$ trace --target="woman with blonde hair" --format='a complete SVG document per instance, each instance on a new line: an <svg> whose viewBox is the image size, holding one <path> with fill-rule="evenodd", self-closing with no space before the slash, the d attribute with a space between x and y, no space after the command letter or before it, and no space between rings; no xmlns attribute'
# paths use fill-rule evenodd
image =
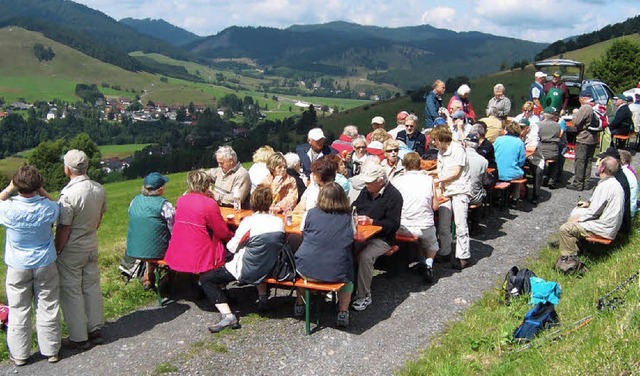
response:
<svg viewBox="0 0 640 376"><path fill-rule="evenodd" d="M295 179L287 173L287 161L281 152L274 152L269 158L267 162L267 167L270 173L260 185L270 188L272 196L272 203L271 210L277 213L289 210L295 206L298 200L298 191Z"/></svg>
<svg viewBox="0 0 640 376"><path fill-rule="evenodd" d="M383 148L385 159L381 161L381 165L384 168L390 181L392 181L396 176L401 175L404 171L400 157L400 142L392 139L387 139L383 144Z"/></svg>
<svg viewBox="0 0 640 376"><path fill-rule="evenodd" d="M213 195L209 188L211 184L211 178L206 172L197 170L187 173L187 192L177 200L173 229L166 254L164 259L173 271L198 274L218 268L224 264L225 258L225 252L223 242L228 240L234 235L228 228L226 222L222 216L217 202L213 199Z"/></svg>
<svg viewBox="0 0 640 376"><path fill-rule="evenodd" d="M352 249L354 234L354 229L349 202L344 190L336 182L329 182L322 187L318 197L317 206L309 211L305 219L303 230L303 241L295 255L297 272L304 278L310 281L335 282L346 282L345 287L338 291L338 302L339 312L337 318L337 326L346 327L349 323L349 304L353 290L354 271ZM293 310L296 317L302 317L304 313L303 296L300 288L297 293L297 300Z"/></svg>
<svg viewBox="0 0 640 376"><path fill-rule="evenodd" d="M254 152L252 157L253 165L249 168L248 172L251 183L251 188L250 192L253 192L257 186L261 185L265 179L269 176L269 171L266 164L270 157L275 151L270 145L266 145L259 148Z"/></svg>

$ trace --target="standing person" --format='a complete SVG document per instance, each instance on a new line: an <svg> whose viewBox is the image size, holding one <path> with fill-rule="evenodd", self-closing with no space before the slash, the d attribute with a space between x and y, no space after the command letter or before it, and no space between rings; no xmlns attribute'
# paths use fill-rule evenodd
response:
<svg viewBox="0 0 640 376"><path fill-rule="evenodd" d="M325 136L321 128L313 128L308 132L307 143L296 146L296 152L300 158L303 172L308 179L311 174L311 164L324 155L337 154L336 150L332 149L329 145L325 144Z"/></svg>
<svg viewBox="0 0 640 376"><path fill-rule="evenodd" d="M494 115L500 119L504 119L509 115L511 108L511 103L510 99L505 96L506 91L504 85L499 83L494 86L493 90L494 96L489 100L487 110L486 112L488 116Z"/></svg>
<svg viewBox="0 0 640 376"><path fill-rule="evenodd" d="M402 142L408 147L408 149L416 152L421 155L425 152L426 144L426 140L425 135L417 131L418 121L418 117L415 115L409 115L405 120L405 130L399 131L395 139Z"/></svg>
<svg viewBox="0 0 640 376"><path fill-rule="evenodd" d="M446 88L445 83L439 79L433 82L432 89L425 94L425 131L428 132L434 127L434 122L436 118L440 116L440 109L443 105L442 100L442 95L444 95Z"/></svg>
<svg viewBox="0 0 640 376"><path fill-rule="evenodd" d="M414 151L405 155L403 162L406 170L405 174L396 178L393 184L399 191L403 199L400 233L408 233L418 238L419 261L418 268L424 279L425 283L432 283L434 279L433 270L433 260L439 250L434 219L434 211L438 210L439 205L433 178L429 175L420 170L420 155Z"/></svg>
<svg viewBox="0 0 640 376"><path fill-rule="evenodd" d="M573 181L566 188L572 190L581 191L585 189L591 170L591 159L593 158L598 142L598 132L595 127L597 122L597 119L589 102L591 101L591 92L584 90L579 95L579 100L581 105L578 111L573 117L573 123L577 131L576 140L576 149L574 165L575 171Z"/></svg>
<svg viewBox="0 0 640 376"><path fill-rule="evenodd" d="M561 109L559 113L561 116L565 114L568 106L569 98L569 94L567 86L561 78L561 73L556 71L553 75L552 80L547 82L544 86L544 96L543 107L553 107L557 109Z"/></svg>
<svg viewBox="0 0 640 376"><path fill-rule="evenodd" d="M291 209L298 203L298 192L295 179L287 173L287 164L284 156L280 152L272 153L267 162L267 166L271 174L263 181L262 185L270 187L273 200L271 210L276 213L281 213Z"/></svg>
<svg viewBox="0 0 640 376"><path fill-rule="evenodd" d="M173 271L196 274L204 273L222 266L225 260L225 254L223 242L228 240L233 236L221 214L218 204L213 198L210 189L211 179L204 171L190 171L187 176L187 193L177 200L173 231L165 257L166 262Z"/></svg>
<svg viewBox="0 0 640 376"><path fill-rule="evenodd" d="M537 115L541 114L544 108L542 104L544 97L544 88L543 84L547 76L545 72L537 71L534 76L534 81L531 85L528 93L529 97L529 101L533 102L533 114Z"/></svg>
<svg viewBox="0 0 640 376"><path fill-rule="evenodd" d="M323 186L319 193L317 206L309 211L304 223L302 244L295 255L295 262L297 271L305 280L337 283L342 281L348 284L338 291L338 306L337 327L345 327L349 326L349 305L353 289L354 271L352 249L355 230L348 199L343 189L336 182L330 182ZM298 317L304 316L304 309L302 289L298 289L294 315Z"/></svg>
<svg viewBox="0 0 640 376"><path fill-rule="evenodd" d="M232 260L226 263L221 267L207 271L200 275L199 280L204 292L207 297L216 307L221 315L220 322L208 327L209 332L216 333L228 327L239 328L238 319L232 312L228 304L226 295L220 286L237 280L242 283L257 285L259 299L257 308L261 311L267 308L268 300L268 292L266 284L261 282L271 272L277 260L280 251L285 244L284 227L283 221L278 217L269 213L269 208L273 199L269 188L262 186L255 189L250 198L253 214L243 219L233 237L227 244L227 249L235 255Z"/></svg>
<svg viewBox="0 0 640 376"><path fill-rule="evenodd" d="M538 132L540 140L540 145L539 149L545 161L546 160L556 160L555 163L552 163L548 171L549 181L548 185L550 189L555 189L560 183L557 176L561 176L561 172L556 171L561 166L557 158L560 150L562 130L559 123L555 119L555 109L550 108L546 108L544 114L544 120L538 123L539 128Z"/></svg>
<svg viewBox="0 0 640 376"><path fill-rule="evenodd" d="M452 108L452 103L456 100L460 102L466 118L466 122L470 123L474 123L476 119L476 115L474 111L468 98L471 90L467 84L462 84L450 99L447 107L448 111L452 114L455 112Z"/></svg>
<svg viewBox="0 0 640 376"><path fill-rule="evenodd" d="M616 108L614 119L609 122L609 127L611 138L610 147L614 147L620 149L624 144L625 140L616 140L612 137L615 135L621 135L625 136L634 130L632 117L632 113L627 103L633 100L631 97L627 97L623 94L619 94L614 97Z"/></svg>
<svg viewBox="0 0 640 376"><path fill-rule="evenodd" d="M450 200L440 205L439 212L438 234L441 246L441 254L448 257L451 253L451 220L455 220L456 230L456 245L455 260L452 265L456 269L464 269L470 265L471 253L467 219L469 200L469 165L465 149L460 143L452 142L452 135L449 127L437 127L432 132L432 137L438 150L437 168L440 188L444 196Z"/></svg>
<svg viewBox="0 0 640 376"><path fill-rule="evenodd" d="M126 256L146 261L146 268L143 280L143 290L155 289L155 275L156 261L163 259L166 252L171 234L175 212L173 205L166 199L162 197L168 178L157 172L153 172L145 176L141 193L132 199L128 210L129 218Z"/></svg>
<svg viewBox="0 0 640 376"><path fill-rule="evenodd" d="M385 119L380 116L376 116L372 118L371 123L372 131L366 135L366 139L367 143L371 142L371 138L373 133L376 129L383 129L384 131L385 125Z"/></svg>
<svg viewBox="0 0 640 376"><path fill-rule="evenodd" d="M61 210L55 237L55 244L58 255L57 264L60 281L60 305L70 336L62 339L62 346L87 350L92 344L102 343L101 327L104 321L103 312L103 302L100 286L100 274L98 264L98 249L97 232L106 208L106 195L102 186L87 176L88 158L83 151L72 149L67 152L63 158L65 175L70 178L69 182L60 192L59 202Z"/></svg>
<svg viewBox="0 0 640 376"><path fill-rule="evenodd" d="M52 363L57 362L61 338L59 307L59 282L58 271L55 264L56 253L51 229L59 214L59 206L42 186L44 180L36 168L32 166L22 166L16 171L10 183L0 194L0 222L6 229L5 245L6 281L6 293L9 309L7 336L7 342L11 360L18 366L25 365L31 356L32 338L32 305L35 305L36 329L40 351ZM17 190L18 196L11 197Z"/></svg>
<svg viewBox="0 0 640 376"><path fill-rule="evenodd" d="M222 146L215 152L215 157L218 164L218 168L211 168L208 172L214 186L213 195L214 198L220 206L232 207L236 195L239 200L242 208L248 208L249 204L248 199L252 184L249 173L238 160L236 152L229 146Z"/></svg>
<svg viewBox="0 0 640 376"><path fill-rule="evenodd" d="M374 265L376 259L387 252L395 240L395 235L400 226L401 212L403 204L403 199L400 193L389 181L384 169L378 164L365 164L359 176L366 185L352 205L359 215L358 222L366 224L371 224L382 227L381 231L366 241L357 245L360 250L358 254L357 285L356 298L352 305L355 310L360 311L364 310L372 303L371 290L371 282L373 277Z"/></svg>

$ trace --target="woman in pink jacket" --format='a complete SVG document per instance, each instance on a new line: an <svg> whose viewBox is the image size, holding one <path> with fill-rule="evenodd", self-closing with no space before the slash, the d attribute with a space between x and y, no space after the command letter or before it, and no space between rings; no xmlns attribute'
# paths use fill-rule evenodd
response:
<svg viewBox="0 0 640 376"><path fill-rule="evenodd" d="M187 193L177 200L176 211L171 239L164 259L173 271L199 274L212 270L224 265L225 261L225 250L222 242L230 239L233 235L222 216L218 205L213 198L209 188L212 182L209 176L203 171L191 171L187 177Z"/></svg>

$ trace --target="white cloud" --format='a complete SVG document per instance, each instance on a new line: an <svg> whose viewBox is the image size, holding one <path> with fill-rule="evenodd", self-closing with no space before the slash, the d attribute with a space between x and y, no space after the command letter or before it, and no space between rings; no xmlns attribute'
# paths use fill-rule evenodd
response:
<svg viewBox="0 0 640 376"><path fill-rule="evenodd" d="M445 28L451 28L456 22L455 15L456 17L456 10L452 8L448 7L444 7L440 6L426 11L422 14L421 21L424 24L428 24L436 27Z"/></svg>

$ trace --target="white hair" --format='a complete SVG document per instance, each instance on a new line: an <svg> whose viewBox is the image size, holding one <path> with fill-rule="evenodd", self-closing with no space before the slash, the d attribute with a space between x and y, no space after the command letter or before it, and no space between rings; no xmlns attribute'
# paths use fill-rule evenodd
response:
<svg viewBox="0 0 640 376"><path fill-rule="evenodd" d="M504 93L506 92L506 90L503 84L499 83L495 85L493 89L494 93L497 91Z"/></svg>
<svg viewBox="0 0 640 376"><path fill-rule="evenodd" d="M300 165L300 160L299 156L295 153L291 152L284 154L285 161L286 160L288 170L289 169L294 169L298 166Z"/></svg>
<svg viewBox="0 0 640 376"><path fill-rule="evenodd" d="M354 125L348 125L344 127L343 132L342 134L350 138L353 138L358 135L358 128Z"/></svg>
<svg viewBox="0 0 640 376"><path fill-rule="evenodd" d="M467 84L463 84L457 89L457 93L461 96L463 96L469 93L470 93L471 89L470 88Z"/></svg>
<svg viewBox="0 0 640 376"><path fill-rule="evenodd" d="M237 155L236 153L231 146L220 146L214 155L223 157L225 159L231 159L235 162L237 162Z"/></svg>

